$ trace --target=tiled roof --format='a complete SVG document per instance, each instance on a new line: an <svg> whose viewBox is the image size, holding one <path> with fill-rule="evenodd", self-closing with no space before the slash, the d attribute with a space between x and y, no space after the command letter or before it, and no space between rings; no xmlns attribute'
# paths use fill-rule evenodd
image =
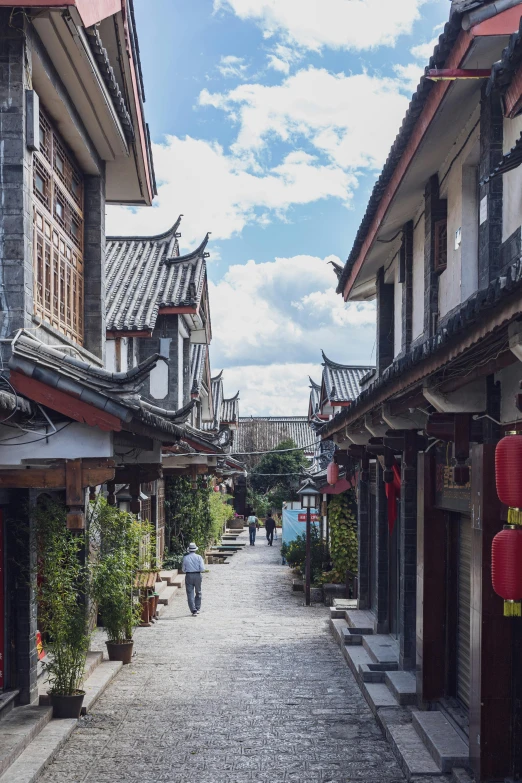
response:
<svg viewBox="0 0 522 783"><path fill-rule="evenodd" d="M191 344L190 349L190 370L191 374L190 378L191 382L191 394L200 394L207 355L208 347L206 344Z"/></svg>
<svg viewBox="0 0 522 783"><path fill-rule="evenodd" d="M334 362L328 359L323 352L323 384L327 400L341 402L350 402L357 398L360 392L359 381L373 368L368 366L356 366L342 365Z"/></svg>
<svg viewBox="0 0 522 783"><path fill-rule="evenodd" d="M227 399L223 399L221 410L221 421L228 424L235 423L237 424L239 420L239 390L234 397Z"/></svg>
<svg viewBox="0 0 522 783"><path fill-rule="evenodd" d="M151 237L108 237L106 245L107 313L107 330L112 332L150 330L154 328L160 307L196 307L200 303L205 281L208 233L198 249L180 257L177 230L182 218L178 218L174 226L163 234Z"/></svg>
<svg viewBox="0 0 522 783"><path fill-rule="evenodd" d="M317 436L309 424L307 416L272 417L268 416L255 417L239 417L239 424L235 446L237 452L262 451L276 448L282 440L292 439L300 447L315 443ZM313 453L313 445L304 453Z"/></svg>

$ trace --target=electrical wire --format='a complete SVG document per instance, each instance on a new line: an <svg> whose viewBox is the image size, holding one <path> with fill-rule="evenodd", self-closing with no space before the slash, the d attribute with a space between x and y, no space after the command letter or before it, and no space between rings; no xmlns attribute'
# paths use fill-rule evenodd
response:
<svg viewBox="0 0 522 783"><path fill-rule="evenodd" d="M298 451L302 451L317 446L318 441L314 441L313 443L305 445L301 447L295 447L287 449L270 449L265 451L245 452L232 452L224 454L214 454L207 452L190 452L190 454L171 454L170 457L205 456L207 457L212 456L222 456L226 457L243 456L255 456L269 454L280 454Z"/></svg>
<svg viewBox="0 0 522 783"><path fill-rule="evenodd" d="M479 126L480 118L475 124L466 138L466 140L452 160L447 170L439 184L439 191L442 186L445 180L448 176L454 164L466 146L468 142L478 125Z"/></svg>
<svg viewBox="0 0 522 783"><path fill-rule="evenodd" d="M12 446L19 447L28 445L44 440L46 440L54 435L58 434L62 432L74 422L70 421L65 424L60 430L56 430L55 432L49 433L37 439L30 441L22 443L6 443L5 441L18 440L22 435L13 436L12 438L4 439L4 441L0 440L0 446Z"/></svg>

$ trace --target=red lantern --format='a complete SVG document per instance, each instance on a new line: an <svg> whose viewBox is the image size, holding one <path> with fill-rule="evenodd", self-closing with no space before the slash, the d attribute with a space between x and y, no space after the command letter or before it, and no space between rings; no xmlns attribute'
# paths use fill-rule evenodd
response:
<svg viewBox="0 0 522 783"><path fill-rule="evenodd" d="M504 599L504 615L520 617L522 613L522 529L514 528L505 528L494 537L492 544L492 585L495 592Z"/></svg>
<svg viewBox="0 0 522 783"><path fill-rule="evenodd" d="M327 471L327 483L330 485L335 485L339 478L339 467L337 463L333 462L328 464Z"/></svg>
<svg viewBox="0 0 522 783"><path fill-rule="evenodd" d="M517 510L522 509L522 435L515 434L504 437L497 445L495 455L495 469L497 493L501 502L509 507L508 520L509 524L522 524L522 514Z"/></svg>

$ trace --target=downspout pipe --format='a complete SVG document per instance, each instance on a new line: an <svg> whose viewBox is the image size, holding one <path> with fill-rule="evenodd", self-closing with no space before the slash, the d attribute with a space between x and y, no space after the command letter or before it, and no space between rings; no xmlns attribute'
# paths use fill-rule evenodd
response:
<svg viewBox="0 0 522 783"><path fill-rule="evenodd" d="M522 4L522 0L497 0L490 5L468 12L470 13L465 14L462 20L462 28L467 31L482 22L499 14L504 11Z"/></svg>

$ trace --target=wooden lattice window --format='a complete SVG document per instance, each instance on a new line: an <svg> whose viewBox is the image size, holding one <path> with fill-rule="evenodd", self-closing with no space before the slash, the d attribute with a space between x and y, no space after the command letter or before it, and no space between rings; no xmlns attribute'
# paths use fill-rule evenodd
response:
<svg viewBox="0 0 522 783"><path fill-rule="evenodd" d="M443 272L447 266L447 220L445 218L434 222L434 270L437 274Z"/></svg>
<svg viewBox="0 0 522 783"><path fill-rule="evenodd" d="M33 180L35 303L35 313L55 328L80 344L83 344L84 322L83 314L84 306L83 294L84 284L83 249L84 233L83 200L84 196L83 179L72 155L44 112L40 110L40 150L33 155Z"/></svg>

